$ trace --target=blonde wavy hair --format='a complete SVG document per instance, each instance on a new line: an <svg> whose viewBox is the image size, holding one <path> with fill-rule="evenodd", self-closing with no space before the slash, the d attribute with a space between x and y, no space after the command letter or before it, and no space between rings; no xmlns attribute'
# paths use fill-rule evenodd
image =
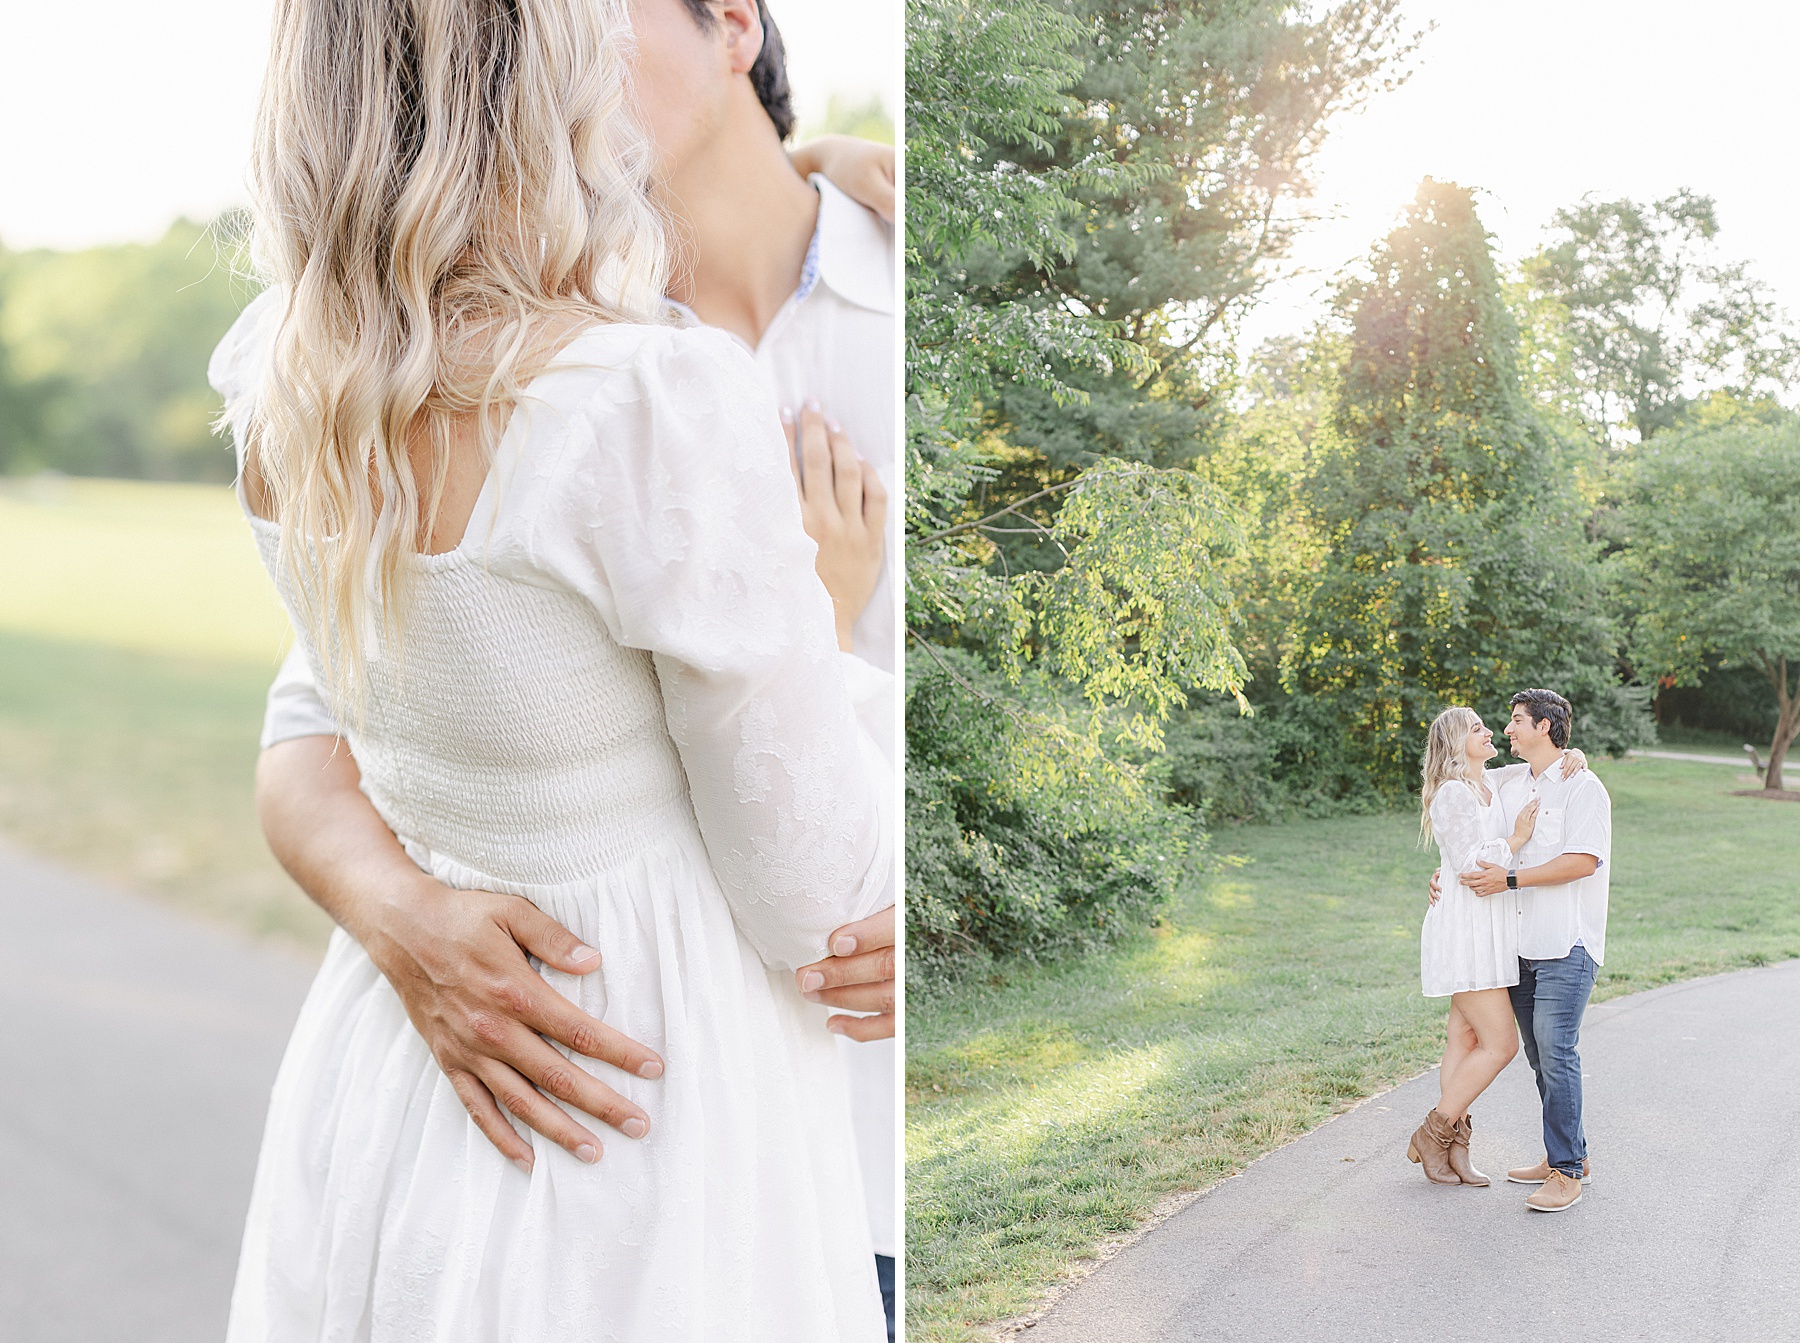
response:
<svg viewBox="0 0 1800 1343"><path fill-rule="evenodd" d="M455 419L473 414L485 455L494 447L496 417L578 329L603 321L657 321L667 260L661 220L647 198L653 154L629 107L630 28L625 0L277 0L271 58L262 91L253 153L253 260L285 304L265 375L246 412L246 474L281 532L279 571L339 706L360 707L363 669L379 628L398 633L411 558L428 547L442 502Z"/></svg>
<svg viewBox="0 0 1800 1343"><path fill-rule="evenodd" d="M1479 779L1479 773L1472 774L1466 752L1467 739L1480 725L1480 718L1471 708L1453 706L1442 711L1431 724L1422 763L1421 816L1420 846L1429 844L1433 835L1430 812L1434 798L1445 784L1458 779L1475 784Z"/></svg>

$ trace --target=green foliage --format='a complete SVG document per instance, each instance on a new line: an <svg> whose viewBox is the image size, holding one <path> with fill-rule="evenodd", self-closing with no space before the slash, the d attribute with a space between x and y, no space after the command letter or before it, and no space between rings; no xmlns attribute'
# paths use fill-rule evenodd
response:
<svg viewBox="0 0 1800 1343"><path fill-rule="evenodd" d="M1677 684L1696 684L1713 659L1756 668L1773 694L1778 712L1767 787L1780 788L1782 757L1800 727L1800 520L1800 422L1771 427L1741 424L1661 436L1637 448L1628 466L1621 518L1628 544L1614 562L1623 593L1632 610L1631 651L1641 673Z"/></svg>
<svg viewBox="0 0 1800 1343"><path fill-rule="evenodd" d="M1526 262L1525 276L1533 293L1562 309L1566 322L1570 374L1585 416L1605 436L1646 438L1680 424L1695 396L1718 390L1746 400L1793 387L1800 376L1800 341L1788 330L1768 285L1752 276L1743 262L1725 262L1715 254L1719 228L1713 199L1684 189L1653 203L1585 200L1555 214L1553 241Z"/></svg>
<svg viewBox="0 0 1800 1343"><path fill-rule="evenodd" d="M922 854L911 883L920 938L946 937L930 910L958 907L959 927L990 950L1050 944L1042 930L1005 932L958 902L1017 908L1024 892L1072 907L1121 907L1133 882L1152 906L1156 887L1112 820L1121 797L1159 810L1128 756L1161 744L1161 723L1197 689L1239 696L1248 670L1234 640L1238 616L1232 581L1246 566L1242 520L1218 482L1193 463L1217 443L1232 384L1227 330L1292 234L1278 204L1301 194L1327 118L1379 86L1397 50L1395 0L1346 0L1317 15L1274 0L1243 0L1223 6L916 0L908 8L908 614L916 645L942 661L951 645L999 676L964 706L994 721L991 750L932 736L963 722L917 688L910 691L914 825L943 861ZM1090 781L1048 811L1048 792L1022 802L1012 775L1021 768ZM1118 898L1086 894L1104 871L1121 879ZM957 760L958 793L923 762ZM1014 871L1006 890L991 855L1004 851ZM1031 766L998 741L1030 742ZM1065 698L1081 711L1044 708Z"/></svg>
<svg viewBox="0 0 1800 1343"><path fill-rule="evenodd" d="M1373 254L1370 277L1347 286L1342 300L1350 328L1332 421L1315 446L1299 502L1326 550L1299 621L1287 673L1287 689L1323 702L1349 735L1353 757L1377 788L1396 795L1409 790L1428 723L1444 704L1490 705L1511 686L1578 682L1619 716L1621 706L1606 698L1618 642L1604 615L1595 550L1584 535L1586 509L1577 487L1583 446L1558 438L1522 392L1517 363L1518 333L1469 191L1426 179L1404 221Z"/></svg>
<svg viewBox="0 0 1800 1343"><path fill-rule="evenodd" d="M15 472L52 468L71 474L178 480L229 480L233 472L232 454L210 426L219 407L205 379L208 356L252 293L221 257L214 229L182 219L156 243L94 248L78 252L0 252L0 470ZM221 236L233 232L228 218Z"/></svg>
<svg viewBox="0 0 1800 1343"><path fill-rule="evenodd" d="M915 983L940 978L990 956L1030 956L1102 946L1143 923L1169 896L1195 835L1182 812L1164 807L1144 770L1096 748L1096 735L1055 701L1054 688L1041 677L1010 684L967 652L915 653L908 668L907 801L908 945Z"/></svg>
<svg viewBox="0 0 1800 1343"><path fill-rule="evenodd" d="M1061 7L1081 28L1085 65L1048 146L1027 146L1021 161L1031 170L1071 164L1087 169L1071 187L1080 210L1076 245L1047 265L1000 250L973 258L967 278L993 296L1026 303L1039 313L1079 312L1110 322L1148 355L1146 364L1069 366L1064 375L1086 395L1071 405L1028 383L1007 389L997 408L1011 426L1011 441L1036 450L1054 471L1084 466L1098 454L1160 465L1188 465L1218 439L1234 383L1230 326L1268 282L1267 262L1284 254L1302 218L1284 205L1309 191L1308 173L1330 119L1391 84L1390 70L1407 48L1400 36L1397 0L1349 0L1314 9L1270 0L1232 0L1219 4L1171 4L1163 0L1065 0Z"/></svg>

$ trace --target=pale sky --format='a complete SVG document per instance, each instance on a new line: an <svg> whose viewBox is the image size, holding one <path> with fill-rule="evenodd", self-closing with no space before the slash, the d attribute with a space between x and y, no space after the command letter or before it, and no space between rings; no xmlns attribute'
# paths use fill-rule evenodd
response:
<svg viewBox="0 0 1800 1343"><path fill-rule="evenodd" d="M1337 124L1319 162L1319 192L1306 208L1330 216L1300 237L1291 260L1306 273L1276 286L1245 327L1246 342L1302 329L1320 311L1327 280L1385 233L1424 175L1483 189L1477 204L1504 257L1514 261L1536 248L1554 211L1587 193L1649 200L1688 186L1718 200L1723 253L1751 261L1753 272L1774 286L1791 317L1800 318L1800 248L1794 223L1800 212L1800 107L1794 69L1800 46L1800 4L1755 0L1402 0L1411 29L1437 24L1421 45L1409 83Z"/></svg>
<svg viewBox="0 0 1800 1343"><path fill-rule="evenodd" d="M0 0L0 242L12 248L47 246L63 248L156 237L180 214L203 218L242 200L252 118L266 50L270 0ZM891 114L898 114L901 78L901 0L769 0L786 42L797 108L803 122L821 116L832 92L860 101L878 94Z"/></svg>

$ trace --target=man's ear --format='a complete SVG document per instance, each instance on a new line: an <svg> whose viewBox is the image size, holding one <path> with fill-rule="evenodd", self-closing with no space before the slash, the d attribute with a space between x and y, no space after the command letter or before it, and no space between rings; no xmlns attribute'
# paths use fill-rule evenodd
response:
<svg viewBox="0 0 1800 1343"><path fill-rule="evenodd" d="M749 72L759 57L764 43L764 33L756 0L720 0L718 8L719 29L724 35L732 73L741 75Z"/></svg>

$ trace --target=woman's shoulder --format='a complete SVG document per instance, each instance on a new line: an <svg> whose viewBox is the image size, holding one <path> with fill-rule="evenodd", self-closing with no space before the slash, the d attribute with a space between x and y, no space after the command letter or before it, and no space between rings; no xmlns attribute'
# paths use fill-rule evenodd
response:
<svg viewBox="0 0 1800 1343"><path fill-rule="evenodd" d="M1461 811L1484 806L1478 787L1470 780L1458 778L1449 780L1439 787L1432 801L1431 810L1435 815L1441 812Z"/></svg>
<svg viewBox="0 0 1800 1343"><path fill-rule="evenodd" d="M568 343L551 362L547 372L599 385L664 383L673 378L681 384L755 376L754 360L742 344L729 334L711 327L644 323L614 322L592 325Z"/></svg>

